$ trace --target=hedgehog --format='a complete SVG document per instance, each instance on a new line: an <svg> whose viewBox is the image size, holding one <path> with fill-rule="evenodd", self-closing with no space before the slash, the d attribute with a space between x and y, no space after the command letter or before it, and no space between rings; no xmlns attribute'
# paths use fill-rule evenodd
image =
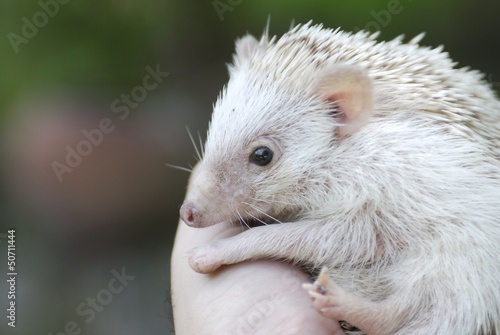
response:
<svg viewBox="0 0 500 335"><path fill-rule="evenodd" d="M248 228L234 237L214 241L189 251L188 263L195 272L204 273L216 271L220 266L264 258L286 261L313 275L325 269L315 283L304 285L314 301L314 306L326 317L347 323L370 335L497 334L500 329L500 103L480 72L456 66L444 49L419 46L423 33L405 43L403 37L379 43L377 34L361 31L354 34L309 23L296 26L279 38L264 33L260 40L248 35L236 41L236 51L229 69L230 78L215 104L201 160L191 177L191 184L180 211L181 219L189 226L199 228L225 222L244 225Z"/></svg>

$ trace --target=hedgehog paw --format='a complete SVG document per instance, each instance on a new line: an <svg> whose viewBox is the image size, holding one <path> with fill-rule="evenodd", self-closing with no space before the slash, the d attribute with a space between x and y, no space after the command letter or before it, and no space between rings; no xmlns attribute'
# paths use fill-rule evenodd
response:
<svg viewBox="0 0 500 335"><path fill-rule="evenodd" d="M218 269L222 265L220 261L215 256L214 258L215 253L211 252L211 248L208 246L200 246L202 247L197 247L189 251L187 254L189 266L196 272L204 274L212 272Z"/></svg>
<svg viewBox="0 0 500 335"><path fill-rule="evenodd" d="M345 320L345 305L347 293L343 291L340 287L333 282L329 276L328 269L324 267L317 279L313 284L303 284L303 288L307 291L313 300L313 307L324 316L331 319L340 320Z"/></svg>

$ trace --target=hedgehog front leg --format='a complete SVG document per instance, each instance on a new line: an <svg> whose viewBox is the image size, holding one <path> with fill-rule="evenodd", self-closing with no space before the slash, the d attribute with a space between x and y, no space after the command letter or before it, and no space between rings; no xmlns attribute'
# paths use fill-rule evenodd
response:
<svg viewBox="0 0 500 335"><path fill-rule="evenodd" d="M323 267L316 281L312 284L303 284L303 288L307 291L313 300L313 305L317 311L324 316L335 320L348 322L370 335L385 335L390 333L395 327L385 320L384 316L387 316L385 307L380 304L371 302L367 300L351 294L345 291L332 281L327 268Z"/></svg>
<svg viewBox="0 0 500 335"><path fill-rule="evenodd" d="M315 230L321 233L322 226L320 222L306 221L302 222L292 222L252 228L237 235L227 238L213 241L206 245L195 248L188 252L188 260L192 269L200 273L208 273L214 271L223 265L235 264L245 261L266 258L276 258L300 261L309 261L316 258L314 254L319 246L315 239L311 238L310 232ZM324 245L334 254L342 254L329 246L342 245L341 241L332 241Z"/></svg>
<svg viewBox="0 0 500 335"><path fill-rule="evenodd" d="M359 253L359 240L353 239L348 240L341 238L347 234L343 231L344 224L339 224L335 222L329 222L310 220L306 221L297 221L252 228L234 236L218 240L212 241L206 245L195 248L189 251L187 256L191 268L200 273L209 273L224 265L234 264L246 261L267 258L282 259L309 264L315 260L326 257L334 261L329 266L339 265L358 260L367 260L373 252Z"/></svg>
<svg viewBox="0 0 500 335"><path fill-rule="evenodd" d="M252 228L234 236L213 241L205 245L193 249L188 252L188 261L192 269L200 273L207 273L217 270L220 266L239 263L246 261L267 258L282 259L314 265L319 257L333 260L328 266L332 266L359 261L366 261L373 257L374 250L359 253L359 241L353 238L347 240L343 238L346 234L343 230L345 225L331 222L308 220L306 221L297 221Z"/></svg>

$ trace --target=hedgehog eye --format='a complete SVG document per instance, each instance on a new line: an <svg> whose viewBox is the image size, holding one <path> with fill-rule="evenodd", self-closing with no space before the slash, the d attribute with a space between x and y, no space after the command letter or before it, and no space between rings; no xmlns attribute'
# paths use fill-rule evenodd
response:
<svg viewBox="0 0 500 335"><path fill-rule="evenodd" d="M269 164L271 161L273 157L273 151L269 148L265 146L259 146L254 150L250 156L250 162L260 166L264 166Z"/></svg>

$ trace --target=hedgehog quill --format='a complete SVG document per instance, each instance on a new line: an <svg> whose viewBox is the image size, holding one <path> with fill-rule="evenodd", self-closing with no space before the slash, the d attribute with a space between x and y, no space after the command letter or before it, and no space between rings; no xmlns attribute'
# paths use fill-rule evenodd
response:
<svg viewBox="0 0 500 335"><path fill-rule="evenodd" d="M188 260L192 270L208 274L223 265L264 258L286 260L315 273L326 267L315 283L303 285L314 299L314 305L325 317L347 322L369 335L496 334L500 333L500 103L479 72L458 67L441 48L433 49L419 45L422 34L405 43L402 37L386 42L376 42L376 35L361 31L354 34L310 24L297 26L279 38L245 36L237 42L229 81L215 104L202 159L191 176L191 186L181 209L181 219L191 227L206 227L222 222L244 223L250 228L235 236L191 250Z"/></svg>

